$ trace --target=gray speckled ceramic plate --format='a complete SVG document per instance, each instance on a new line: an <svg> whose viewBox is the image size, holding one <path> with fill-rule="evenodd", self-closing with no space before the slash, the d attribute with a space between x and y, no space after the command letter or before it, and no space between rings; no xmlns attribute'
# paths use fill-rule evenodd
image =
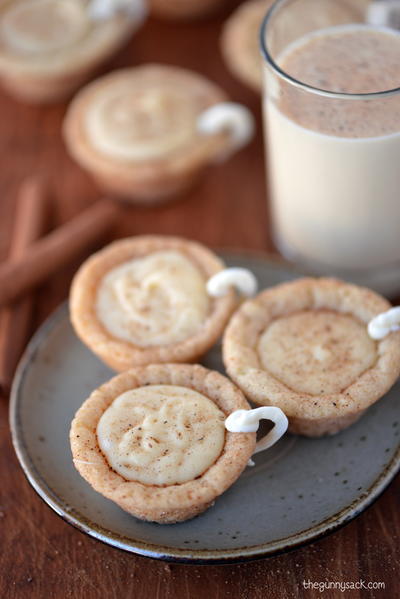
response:
<svg viewBox="0 0 400 599"><path fill-rule="evenodd" d="M63 306L47 321L34 337L19 367L12 392L11 423L14 446L26 476L39 495L64 519L89 535L124 550L156 558L201 563L239 561L258 558L293 548L324 535L355 517L377 497L394 477L400 466L398 384L357 423L347 430L333 437L313 440L288 435L269 451L255 457L256 466L247 469L236 483L205 513L188 522L172 525L159 525L142 522L124 512L114 504L97 493L84 481L73 467L68 439L70 423L76 410L92 390L111 376L112 372L85 348L74 334L68 320L67 307ZM259 257L229 254L224 256L228 263L251 268L259 278L261 288L298 276L281 265ZM220 350L216 347L203 361L208 367L221 369Z"/></svg>

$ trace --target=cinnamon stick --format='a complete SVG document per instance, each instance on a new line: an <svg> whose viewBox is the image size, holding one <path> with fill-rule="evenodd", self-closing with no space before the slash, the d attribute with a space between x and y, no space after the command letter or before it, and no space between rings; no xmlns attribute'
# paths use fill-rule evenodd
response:
<svg viewBox="0 0 400 599"><path fill-rule="evenodd" d="M39 179L31 178L26 180L21 184L17 198L16 212L8 260L13 261L20 259L28 249L30 245L38 239L44 232L47 209L45 189ZM33 305L33 297L25 297L12 306L4 309L1 315L0 338L0 391L3 396L8 395L15 369L28 339Z"/></svg>
<svg viewBox="0 0 400 599"><path fill-rule="evenodd" d="M29 251L25 253L16 260L0 265L0 306L10 302L31 288L44 280L58 269L66 264L94 242L98 240L115 221L121 210L120 204L104 199L99 201L76 217L50 234L31 245Z"/></svg>

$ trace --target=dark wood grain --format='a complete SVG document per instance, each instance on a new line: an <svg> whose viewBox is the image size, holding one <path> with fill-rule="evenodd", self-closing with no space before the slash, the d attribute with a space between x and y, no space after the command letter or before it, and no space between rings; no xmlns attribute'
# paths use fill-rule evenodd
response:
<svg viewBox="0 0 400 599"><path fill-rule="evenodd" d="M399 595L400 520L398 508L400 485L399 477L375 504L353 522L325 539L291 553L262 561L232 566L201 566L170 565L124 553L104 545L82 534L64 522L43 503L25 480L12 449L7 422L8 403L5 398L0 405L0 597L10 599L84 598L191 599L247 599L321 597L371 597L393 598ZM132 208L113 231L111 238L140 233L166 233L184 235L214 246L227 246L271 250L264 177L259 99L233 79L223 65L219 52L218 37L224 14L219 19L191 24L149 22L130 45L108 67L118 67L152 60L195 68L221 84L234 99L246 103L257 116L259 133L254 143L228 163L210 170L206 179L183 200L160 208L144 209ZM49 183L54 193L53 226L63 223L94 202L99 195L90 180L67 156L60 138L60 126L66 105L43 108L29 107L16 102L0 92L0 255L6 257L14 209L14 195L21 178L34 172L40 173ZM71 278L80 261L87 256L83 255L77 261L61 271L37 292L33 331L66 296ZM367 581L385 581L385 591L320 592L303 589L302 581L356 581L360 579Z"/></svg>

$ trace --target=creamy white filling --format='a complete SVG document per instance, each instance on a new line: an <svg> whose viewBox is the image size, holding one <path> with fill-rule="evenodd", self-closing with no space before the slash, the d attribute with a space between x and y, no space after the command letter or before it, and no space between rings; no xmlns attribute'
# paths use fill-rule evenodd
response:
<svg viewBox="0 0 400 599"><path fill-rule="evenodd" d="M134 81L122 80L102 90L87 110L85 123L87 134L93 146L101 152L113 158L131 161L140 161L161 158L190 142L196 137L196 125L197 111L186 92L164 82L157 85L146 86Z"/></svg>
<svg viewBox="0 0 400 599"><path fill-rule="evenodd" d="M377 358L376 345L368 336L365 324L348 314L325 310L306 310L282 316L271 321L259 338L257 348L261 366L274 377L294 392L320 396L341 392L356 381L361 374L373 366Z"/></svg>
<svg viewBox="0 0 400 599"><path fill-rule="evenodd" d="M116 398L100 419L97 428L98 443L110 466L125 479L139 482L150 485L167 485L180 484L194 479L202 474L217 460L223 449L225 440L224 423L224 414L209 398L189 388L170 385L150 385L128 391Z"/></svg>
<svg viewBox="0 0 400 599"><path fill-rule="evenodd" d="M109 271L101 281L97 293L96 309L98 318L108 332L114 336L142 347L169 344L179 342L193 335L200 329L207 317L210 305L210 300L206 291L206 283L202 274L189 258L178 252L170 250L155 252L144 257L131 260Z"/></svg>

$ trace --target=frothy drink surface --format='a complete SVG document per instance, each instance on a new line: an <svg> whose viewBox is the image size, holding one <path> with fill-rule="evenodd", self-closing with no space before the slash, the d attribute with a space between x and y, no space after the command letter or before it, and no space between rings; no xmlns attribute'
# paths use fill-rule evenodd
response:
<svg viewBox="0 0 400 599"><path fill-rule="evenodd" d="M390 30L376 29L363 25L351 25L336 27L312 34L290 45L278 60L282 69L296 79L313 87L330 91L360 94L384 91L400 87L400 34ZM289 117L305 127L322 132L343 137L361 137L383 135L400 130L400 95L386 100L354 102L350 100L327 99L316 95L302 94L292 88L284 86L279 108Z"/></svg>

